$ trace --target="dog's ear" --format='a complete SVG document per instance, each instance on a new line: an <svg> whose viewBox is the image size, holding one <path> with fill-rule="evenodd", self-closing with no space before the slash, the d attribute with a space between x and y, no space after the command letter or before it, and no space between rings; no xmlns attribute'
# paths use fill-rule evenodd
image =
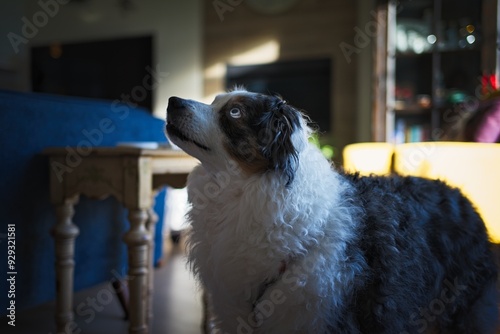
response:
<svg viewBox="0 0 500 334"><path fill-rule="evenodd" d="M263 156L268 162L268 169L281 172L287 180L287 187L293 181L298 165L298 152L292 139L293 133L300 129L301 124L300 119L302 117L300 112L289 105L283 100L279 98L275 98L270 102L262 120L261 124L264 125L260 143Z"/></svg>

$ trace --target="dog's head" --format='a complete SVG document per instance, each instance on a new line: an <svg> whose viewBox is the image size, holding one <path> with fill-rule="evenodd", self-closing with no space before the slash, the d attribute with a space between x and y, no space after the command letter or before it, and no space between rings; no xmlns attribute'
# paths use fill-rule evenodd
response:
<svg viewBox="0 0 500 334"><path fill-rule="evenodd" d="M189 154L199 159L203 165L216 172L225 168L227 162L231 160L236 162L244 173L249 174L272 172L277 172L284 176L288 185L293 180L298 164L299 154L306 146L309 134L309 130L301 112L289 105L282 98L249 92L242 90L237 90L224 94L218 95L211 105L172 96L169 100L166 130L169 139Z"/></svg>

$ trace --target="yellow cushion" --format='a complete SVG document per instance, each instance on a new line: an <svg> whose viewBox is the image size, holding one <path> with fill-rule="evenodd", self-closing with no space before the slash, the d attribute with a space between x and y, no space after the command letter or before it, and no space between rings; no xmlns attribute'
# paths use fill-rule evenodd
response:
<svg viewBox="0 0 500 334"><path fill-rule="evenodd" d="M422 142L397 145L395 151L394 169L398 174L418 176L434 179L440 179L453 186L460 188L465 195L471 200L484 220L492 240L500 243L500 144L471 143L455 142Z"/></svg>
<svg viewBox="0 0 500 334"><path fill-rule="evenodd" d="M388 143L376 142L372 143L359 143L347 145L343 151L343 165L345 170L349 172L360 172L361 175L368 175L372 174L383 175L391 174L392 158L394 151L394 145Z"/></svg>

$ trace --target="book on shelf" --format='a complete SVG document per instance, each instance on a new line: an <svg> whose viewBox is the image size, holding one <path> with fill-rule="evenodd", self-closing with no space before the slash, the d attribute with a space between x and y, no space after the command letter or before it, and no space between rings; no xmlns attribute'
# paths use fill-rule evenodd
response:
<svg viewBox="0 0 500 334"><path fill-rule="evenodd" d="M394 136L394 143L396 144L427 141L430 140L430 129L429 125L425 124L421 124L409 123L401 119L396 122L396 126Z"/></svg>

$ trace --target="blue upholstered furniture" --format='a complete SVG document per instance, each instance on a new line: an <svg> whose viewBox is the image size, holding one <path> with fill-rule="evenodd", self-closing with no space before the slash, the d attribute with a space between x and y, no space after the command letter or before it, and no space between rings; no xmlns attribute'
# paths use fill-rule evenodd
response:
<svg viewBox="0 0 500 334"><path fill-rule="evenodd" d="M49 232L55 222L55 214L49 202L49 173L48 158L40 154L44 148L54 146L114 146L117 142L146 141L166 142L162 120L153 117L146 111L124 103L99 101L32 93L0 91L0 167L0 254L7 254L7 224L15 224L16 234L16 309L21 310L55 298L54 242ZM121 239L128 226L125 209L113 198L98 201L81 197L73 220L80 229L80 234L76 241L75 254L75 289L79 290L126 273L126 248ZM157 225L155 257L157 261L161 254L161 233L165 190L157 196L155 209L160 218ZM5 294L7 290L6 279L7 263L4 255L0 264L0 291ZM103 119L109 119L114 126L112 132L97 132ZM6 314L7 298L3 297L0 301L0 314Z"/></svg>

